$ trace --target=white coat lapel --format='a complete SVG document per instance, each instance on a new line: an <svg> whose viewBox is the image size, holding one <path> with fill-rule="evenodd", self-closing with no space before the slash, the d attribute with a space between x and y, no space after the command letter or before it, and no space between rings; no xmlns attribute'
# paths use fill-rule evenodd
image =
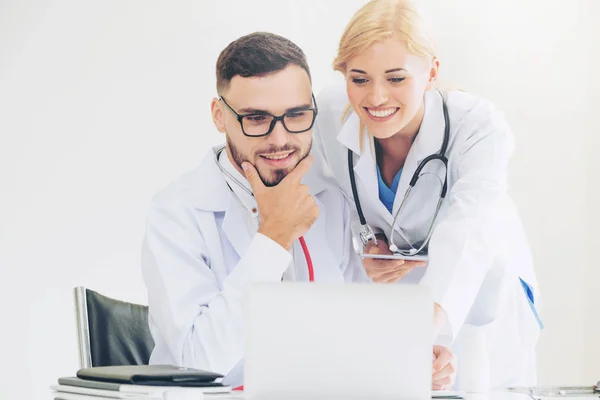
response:
<svg viewBox="0 0 600 400"><path fill-rule="evenodd" d="M374 145L372 136L364 133L362 143L362 150L360 147L360 121L357 115L353 112L346 121L337 137L338 141L355 154L355 158L359 157L354 165L354 169L356 177L357 188L361 204L370 202L372 208L390 224L392 221L391 215L379 199L379 194L376 164L374 156ZM347 154L343 157L346 161ZM368 208L363 205L363 209Z"/></svg>
<svg viewBox="0 0 600 400"><path fill-rule="evenodd" d="M245 222L244 224L245 218L241 205L236 200L232 198L226 211L223 222L222 227L223 232L227 240L229 241L240 258L246 252L253 236L247 229Z"/></svg>
<svg viewBox="0 0 600 400"><path fill-rule="evenodd" d="M217 165L214 155L214 151L223 145L213 147L209 155L207 155L199 169L197 170L198 180L202 181L203 185L196 185L193 189L196 208L204 211L217 212L225 212L223 222L221 227L226 239L230 242L236 253L240 256L246 252L252 237L247 230L243 213L241 206L236 200L226 182L222 172ZM221 156L227 156L224 151Z"/></svg>
<svg viewBox="0 0 600 400"><path fill-rule="evenodd" d="M354 168L357 178L357 185L362 199L367 198L373 205L373 207L378 214L381 215L391 224L392 218L389 212L383 203L379 200L379 191L376 161L372 150L374 144L371 138L370 143L364 148L360 157Z"/></svg>
<svg viewBox="0 0 600 400"><path fill-rule="evenodd" d="M194 205L196 209L204 211L217 212L222 212L226 210L231 196L230 191L219 168L216 163L215 158L214 151L222 146L215 146L206 155L199 167L192 172L194 184L191 188Z"/></svg>
<svg viewBox="0 0 600 400"><path fill-rule="evenodd" d="M315 282L339 283L343 283L344 279L339 268L340 260L336 260L329 246L328 232L339 230L339 228L329 229L328 222L328 215L321 212L314 224L304 235L305 240L310 254L314 269L315 278ZM308 266L301 247L297 240L294 245L296 250L295 254L296 272L298 280L308 281ZM317 198L315 198L317 206L321 209L325 209L325 205Z"/></svg>
<svg viewBox="0 0 600 400"><path fill-rule="evenodd" d="M393 215L397 212L403 199L412 177L418 166L424 159L432 154L439 152L443 142L444 134L444 122L442 100L440 93L436 90L429 90L425 96L425 110L423 120L418 133L406 159L396 193L393 208ZM432 196L437 196L437 193L431 193Z"/></svg>

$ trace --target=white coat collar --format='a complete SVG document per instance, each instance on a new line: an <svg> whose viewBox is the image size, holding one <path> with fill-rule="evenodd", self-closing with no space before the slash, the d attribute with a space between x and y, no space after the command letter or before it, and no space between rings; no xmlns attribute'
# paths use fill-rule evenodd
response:
<svg viewBox="0 0 600 400"><path fill-rule="evenodd" d="M246 203L255 202L253 198L222 172L218 164L219 163L230 173L244 185L249 184L234 167L230 162L225 151L221 153L218 161L215 156L216 152L222 145L212 147L198 169L194 182L193 191L195 207L200 210L214 212L224 212L221 230L240 258L247 250L252 238L241 226L245 224L244 208L249 209ZM238 202L233 195L232 190L238 195L242 206Z"/></svg>
<svg viewBox="0 0 600 400"><path fill-rule="evenodd" d="M357 155L362 155L365 150L369 148L369 136L366 129L364 130L362 151L361 152L360 139L360 134L359 130L360 124L360 120L357 114L351 109L350 114L345 120L337 137L337 140L347 148L353 151Z"/></svg>
<svg viewBox="0 0 600 400"><path fill-rule="evenodd" d="M441 148L444 136L444 126L443 101L442 96L438 90L431 90L425 93L425 107L423 120L421 126L409 153L414 153L413 156L418 163L430 155L438 152Z"/></svg>
<svg viewBox="0 0 600 400"><path fill-rule="evenodd" d="M222 173L216 163L214 153L221 145L212 148L208 151L201 163L193 172L191 185L192 201L195 208L202 211L219 212L223 212L227 210L232 199L231 193Z"/></svg>

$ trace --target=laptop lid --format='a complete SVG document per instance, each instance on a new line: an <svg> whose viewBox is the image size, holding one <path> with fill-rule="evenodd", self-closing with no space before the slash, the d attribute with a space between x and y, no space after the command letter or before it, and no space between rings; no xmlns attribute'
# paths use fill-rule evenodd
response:
<svg viewBox="0 0 600 400"><path fill-rule="evenodd" d="M431 395L433 328L433 301L426 287L414 285L377 284L333 284L283 282L279 283L257 283L248 285L244 299L245 329L244 391L246 400L254 400L323 398L366 399L429 399Z"/></svg>

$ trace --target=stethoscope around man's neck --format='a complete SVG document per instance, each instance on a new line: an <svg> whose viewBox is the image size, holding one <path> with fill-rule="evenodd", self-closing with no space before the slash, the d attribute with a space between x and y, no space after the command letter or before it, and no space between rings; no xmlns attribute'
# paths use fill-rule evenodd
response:
<svg viewBox="0 0 600 400"><path fill-rule="evenodd" d="M248 188L238 179L221 165L219 158L220 154L227 148L223 146L214 151L214 159L216 164L222 173L223 175L227 176L230 180L247 193L254 198L253 192ZM314 269L311 256L307 245L303 236L299 236L299 240L307 265L309 282L314 282ZM235 192L227 182L226 182L231 192L243 208L243 205L240 199Z"/></svg>
<svg viewBox="0 0 600 400"><path fill-rule="evenodd" d="M437 216L447 192L447 176L448 160L446 156L450 133L450 127L448 111L445 98L438 89L438 92L442 98L444 121L445 125L443 143L438 153L432 154L421 161L413 174L400 206L394 216L393 222L391 226L389 238L389 248L392 253L408 256L417 255L426 248L431 237ZM395 244L393 239L395 230L394 228L407 200L411 191L416 184L425 166L430 162L437 160L442 161L445 170L444 181L440 193L438 203L425 240L420 246L416 247L411 243L407 241L411 249L399 249ZM364 247L370 242L377 246L377 239L372 229L367 223L363 213L356 184L354 169L354 154L352 150L348 149L347 157L348 161L348 169L353 196L357 212L361 226L360 238ZM428 132L422 132L421 134L431 134Z"/></svg>

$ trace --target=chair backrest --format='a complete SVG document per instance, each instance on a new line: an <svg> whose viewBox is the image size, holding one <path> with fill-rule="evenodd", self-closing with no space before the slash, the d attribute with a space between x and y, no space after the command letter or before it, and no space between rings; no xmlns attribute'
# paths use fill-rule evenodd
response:
<svg viewBox="0 0 600 400"><path fill-rule="evenodd" d="M148 325L148 306L119 301L102 295L85 287L77 287L74 291L80 368L117 365L147 365L152 351L155 346Z"/></svg>

